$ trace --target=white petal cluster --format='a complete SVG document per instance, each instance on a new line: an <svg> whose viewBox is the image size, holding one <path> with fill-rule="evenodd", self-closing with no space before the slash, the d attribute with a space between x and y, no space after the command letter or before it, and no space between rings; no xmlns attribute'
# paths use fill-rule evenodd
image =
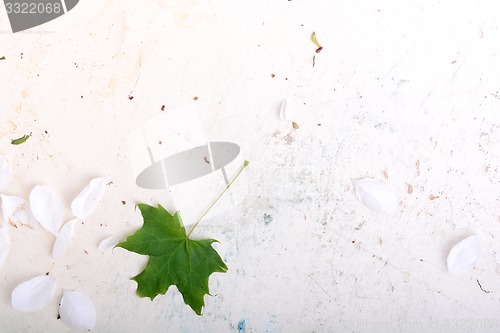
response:
<svg viewBox="0 0 500 333"><path fill-rule="evenodd" d="M473 269L476 265L483 252L483 242L480 236L476 235L473 235L466 238L454 246L451 250L447 258L447 263L448 269L450 273L460 273L469 271Z"/></svg>
<svg viewBox="0 0 500 333"><path fill-rule="evenodd" d="M398 198L394 191L386 184L378 179L370 178L363 178L365 179L353 180L353 182L355 189L356 195L360 202L370 209L378 213L389 215L394 214L398 209Z"/></svg>
<svg viewBox="0 0 500 333"><path fill-rule="evenodd" d="M56 260L62 256L70 244L79 220L88 217L96 210L103 200L105 189L105 180L101 178L94 178L89 183L71 203L71 210L75 218L63 224L66 208L62 200L56 191L47 185L37 185L31 190L28 201L21 198L0 193L2 223L0 223L0 269L4 264L8 256L10 241L8 231L8 225L16 226L20 224L33 228L39 225L56 237L52 251L52 255ZM11 292L11 303L14 308L23 312L32 312L44 308L54 297L56 290L56 278L47 273L21 283ZM95 307L91 299L79 291L64 291L60 304L60 316L63 323L76 330L87 331L95 327L96 321L96 312ZM12 173L8 159L0 154L0 191L5 190L12 180ZM99 249L104 252L116 246L117 240L112 236L101 242Z"/></svg>

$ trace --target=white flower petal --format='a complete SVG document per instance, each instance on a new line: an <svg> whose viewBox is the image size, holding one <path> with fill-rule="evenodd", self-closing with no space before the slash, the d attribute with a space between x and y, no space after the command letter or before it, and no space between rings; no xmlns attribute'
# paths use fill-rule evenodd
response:
<svg viewBox="0 0 500 333"><path fill-rule="evenodd" d="M56 280L52 276L42 275L31 279L19 285L13 290L11 298L11 304L16 309L23 312L29 312L41 309L48 304L49 301L53 298L56 288Z"/></svg>
<svg viewBox="0 0 500 333"><path fill-rule="evenodd" d="M8 185L9 185L12 180L12 173L9 161L8 160L5 156L0 155L0 190L3 190Z"/></svg>
<svg viewBox="0 0 500 333"><path fill-rule="evenodd" d="M2 215L5 222L14 224L19 223L24 225L33 226L36 224L36 220L33 215L29 203L25 200L15 196L11 196L0 194L0 196L2 203Z"/></svg>
<svg viewBox="0 0 500 333"><path fill-rule="evenodd" d="M60 308L59 313L62 321L67 325L73 329L82 331L86 331L94 328L96 321L96 311L92 300L82 293L75 291L64 291L60 304Z"/></svg>
<svg viewBox="0 0 500 333"><path fill-rule="evenodd" d="M398 209L398 198L391 188L386 184L378 179L368 178L356 180L352 181L355 187L356 195L360 202L373 211L383 214L394 214Z"/></svg>
<svg viewBox="0 0 500 333"><path fill-rule="evenodd" d="M53 247L52 254L55 259L58 259L64 252L70 243L72 238L73 238L74 234L75 227L78 219L73 219L64 224L60 230L59 234L57 237Z"/></svg>
<svg viewBox="0 0 500 333"><path fill-rule="evenodd" d="M8 233L8 229L6 226L2 228L0 228L0 268L3 267L9 252L10 239Z"/></svg>
<svg viewBox="0 0 500 333"><path fill-rule="evenodd" d="M285 98L282 102L280 110L280 117L281 121L288 121L287 112L286 113L287 106L287 102Z"/></svg>
<svg viewBox="0 0 500 333"><path fill-rule="evenodd" d="M80 194L75 198L71 204L71 209L73 214L78 218L83 219L91 215L100 204L104 195L105 189L105 180L102 178L96 178L91 180L88 186L84 188Z"/></svg>
<svg viewBox="0 0 500 333"><path fill-rule="evenodd" d="M474 268L481 255L483 251L483 243L481 237L477 235L472 235L463 240L454 246L451 250L449 254L447 259L447 263L448 269L450 273L459 273L468 271Z"/></svg>
<svg viewBox="0 0 500 333"><path fill-rule="evenodd" d="M101 252L105 252L110 250L114 248L118 243L119 242L118 237L113 235L114 236L110 236L105 239L101 241L98 247Z"/></svg>
<svg viewBox="0 0 500 333"><path fill-rule="evenodd" d="M30 205L33 215L40 224L48 231L57 236L63 221L64 209L63 203L57 193L49 187L47 186L38 185L33 188L30 194Z"/></svg>

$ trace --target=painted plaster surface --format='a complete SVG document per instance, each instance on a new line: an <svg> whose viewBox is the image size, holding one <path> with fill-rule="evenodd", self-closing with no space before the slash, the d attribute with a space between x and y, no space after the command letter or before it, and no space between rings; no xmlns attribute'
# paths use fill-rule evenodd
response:
<svg viewBox="0 0 500 333"><path fill-rule="evenodd" d="M71 332L57 317L61 289L82 291L94 301L98 313L94 332L496 332L500 331L500 230L500 34L498 18L500 7L496 2L437 1L257 1L82 0L74 9L54 21L25 32L12 34L4 11L0 17L0 77L0 154L10 157L15 179L4 193L25 198L38 183L52 186L68 205L91 178L104 176L109 184L101 207L78 225L69 251L55 264L50 255L55 237L44 231L10 227L11 245L9 257L0 272L0 332ZM97 245L111 234L123 239L143 224L135 204L141 202L175 208L167 191L142 189L135 184L128 138L137 126L165 112L194 104L200 111L200 120L207 139L239 144L243 158L251 161L244 178L244 199L224 213L203 222L195 234L220 240L215 246L229 268L228 273L212 275L203 317L188 309L175 287L153 301L136 297L132 277L141 271L147 258L119 249L102 254ZM10 306L10 294L17 284L48 271L57 276L56 298L45 308L30 314L19 313ZM397 213L388 217L367 210L356 198L351 180L366 177L380 178L395 190L401 202ZM452 275L447 271L446 258L453 245L473 233L483 238L485 250L474 271ZM285 98L289 121L281 121L279 111ZM324 49L318 53L310 38L313 30ZM10 140L33 133L22 145L11 145Z"/></svg>

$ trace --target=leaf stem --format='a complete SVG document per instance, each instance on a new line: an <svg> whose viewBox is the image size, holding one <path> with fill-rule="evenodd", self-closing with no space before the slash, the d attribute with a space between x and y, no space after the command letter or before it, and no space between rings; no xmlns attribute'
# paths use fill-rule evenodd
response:
<svg viewBox="0 0 500 333"><path fill-rule="evenodd" d="M249 161L245 160L243 165L238 172L231 181L215 200L207 209L198 220L194 225L187 235L187 239L188 238L194 230L205 216L213 207L220 199L226 192L238 177L248 165Z"/></svg>

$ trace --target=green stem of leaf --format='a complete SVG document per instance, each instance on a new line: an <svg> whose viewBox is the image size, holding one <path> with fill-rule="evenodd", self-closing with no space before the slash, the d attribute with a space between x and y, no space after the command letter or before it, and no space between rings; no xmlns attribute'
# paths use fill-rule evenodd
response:
<svg viewBox="0 0 500 333"><path fill-rule="evenodd" d="M246 160L245 160L243 165L238 172L231 181L215 200L207 209L198 220L187 235L187 239L188 238L194 230L205 216L221 198L231 186L238 177L248 165L250 163Z"/></svg>

